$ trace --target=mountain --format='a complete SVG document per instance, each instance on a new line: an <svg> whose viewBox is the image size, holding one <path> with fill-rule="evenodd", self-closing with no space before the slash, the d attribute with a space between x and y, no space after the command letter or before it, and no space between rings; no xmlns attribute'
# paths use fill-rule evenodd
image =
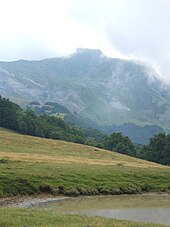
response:
<svg viewBox="0 0 170 227"><path fill-rule="evenodd" d="M105 126L100 128L103 132L107 134L112 134L110 133L116 132L117 133L122 132L123 136L128 136L133 143L140 144L147 144L149 143L149 139L155 135L159 134L160 133L165 133L163 129L163 128L159 127L161 126L155 125L146 125L143 127L141 127L133 123L125 123L122 125L117 125Z"/></svg>
<svg viewBox="0 0 170 227"><path fill-rule="evenodd" d="M159 126L155 125L146 125L143 127L141 127L133 123L125 123L122 125L115 125L115 124L107 126L100 126L96 124L88 119L80 116L75 113L71 113L67 108L57 103L49 102L44 103L46 104L40 104L39 102L33 101L29 103L28 102L27 108L32 110L34 111L36 115L40 115L44 114L61 118L66 122L72 125L79 126L83 127L84 128L90 127L95 128L104 133L109 135L113 133L114 132L118 133L121 132L124 136L128 136L133 143L140 144L148 144L151 137L160 133L165 133L163 129Z"/></svg>
<svg viewBox="0 0 170 227"><path fill-rule="evenodd" d="M54 102L64 106L71 112L90 120L100 125L123 124L129 122L142 126L147 125L158 125L162 127L166 130L170 130L170 123L169 119L170 113L170 87L164 85L161 80L157 79L156 72L147 66L130 61L105 57L100 50L92 50L79 48L77 52L67 57L59 58L46 59L38 61L29 61L21 60L13 62L0 62L0 95L11 98L20 104L24 105L33 100L43 103L50 102Z"/></svg>
<svg viewBox="0 0 170 227"><path fill-rule="evenodd" d="M75 126L86 128L90 127L95 128L99 128L101 132L102 130L98 125L91 120L81 116L76 113L77 112L72 113L65 107L57 103L51 102L47 102L43 104L36 101L31 101L33 102L28 103L26 107L26 109L30 109L37 115L44 115L55 116L60 118L64 120L65 122Z"/></svg>

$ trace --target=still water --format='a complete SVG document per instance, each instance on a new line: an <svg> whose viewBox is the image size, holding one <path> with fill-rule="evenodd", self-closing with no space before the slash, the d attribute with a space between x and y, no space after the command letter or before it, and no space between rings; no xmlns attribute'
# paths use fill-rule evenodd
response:
<svg viewBox="0 0 170 227"><path fill-rule="evenodd" d="M141 222L147 222L165 224L170 226L170 195L166 194L166 195L159 195L153 194L155 195L137 195L109 196L87 197L73 198L69 198L64 200L52 202L45 203L37 205L36 204L36 208L41 209L46 209L56 211L57 213L82 214L80 215L97 216L106 217L123 220L129 220Z"/></svg>

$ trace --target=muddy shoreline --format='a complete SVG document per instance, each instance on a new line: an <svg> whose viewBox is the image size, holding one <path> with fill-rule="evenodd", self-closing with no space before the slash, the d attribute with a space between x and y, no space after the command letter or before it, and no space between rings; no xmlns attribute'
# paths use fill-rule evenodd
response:
<svg viewBox="0 0 170 227"><path fill-rule="evenodd" d="M59 196L55 196L44 194L46 195L42 194L41 195L27 196L20 196L12 197L0 198L0 207L6 207L23 208L30 208L35 205L37 204L46 203L53 201L58 201L69 198L70 197Z"/></svg>
<svg viewBox="0 0 170 227"><path fill-rule="evenodd" d="M26 196L22 196L10 197L0 198L0 209L1 207L20 208L30 208L34 206L35 205L51 202L55 201L59 201L73 198L77 198L78 197L74 197L58 196L53 196L49 194L40 194L42 195ZM144 196L147 195L165 195L169 195L170 193L160 193L157 192L153 193L146 193L140 194ZM121 194L123 195L118 195L121 196L129 196L126 194ZM97 197L95 196L84 196L87 197ZM102 195L100 196L103 197L107 197L107 194L106 196ZM132 194L131 194L132 197L134 195ZM138 194L133 194L135 195L137 195ZM80 198L82 197L81 195ZM100 197L99 195L98 197Z"/></svg>

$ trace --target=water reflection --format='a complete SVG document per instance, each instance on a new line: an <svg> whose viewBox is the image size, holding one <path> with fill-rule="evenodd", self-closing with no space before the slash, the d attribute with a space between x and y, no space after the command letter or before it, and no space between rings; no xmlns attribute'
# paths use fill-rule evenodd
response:
<svg viewBox="0 0 170 227"><path fill-rule="evenodd" d="M140 208L142 209L137 208L133 209L134 208L131 208L127 209L119 209L101 210L91 210L79 212L77 212L78 214L92 216L98 216L111 218L123 220L131 220L141 222L148 222L162 224L170 224L170 208Z"/></svg>
<svg viewBox="0 0 170 227"><path fill-rule="evenodd" d="M38 205L37 208L52 210L58 213L68 213L85 215L94 216L99 216L112 218L116 219L129 220L143 222L148 222L164 224L170 225L170 195L161 195L130 195L116 196L88 197L70 198L65 200L43 204Z"/></svg>

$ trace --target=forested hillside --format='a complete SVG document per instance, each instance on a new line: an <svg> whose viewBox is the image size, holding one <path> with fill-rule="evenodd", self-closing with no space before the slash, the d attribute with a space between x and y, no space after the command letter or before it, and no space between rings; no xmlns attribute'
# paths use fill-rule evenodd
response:
<svg viewBox="0 0 170 227"><path fill-rule="evenodd" d="M10 101L9 99L3 98L0 95L0 127L11 129L27 135L37 136L45 138L57 139L91 145L100 146L100 145L105 137L104 135L96 130L90 129L83 129L79 127L74 127L66 123L59 117L44 115L39 116L35 115L33 111L29 110L29 109L24 111L20 106L15 103Z"/></svg>
<svg viewBox="0 0 170 227"><path fill-rule="evenodd" d="M36 116L33 111L28 109L24 111L20 106L15 103L10 101L9 99L3 98L0 95L0 127L11 129L23 134L41 137L46 138L62 140L94 146L101 148L103 148L132 156L137 157L167 165L170 164L170 135L159 134L154 137L150 139L150 143L148 145L144 146L141 145L135 146L134 145L127 136L122 136L122 133L113 133L109 136L107 136L94 129L77 127L70 125L63 121L60 117L44 115Z"/></svg>

